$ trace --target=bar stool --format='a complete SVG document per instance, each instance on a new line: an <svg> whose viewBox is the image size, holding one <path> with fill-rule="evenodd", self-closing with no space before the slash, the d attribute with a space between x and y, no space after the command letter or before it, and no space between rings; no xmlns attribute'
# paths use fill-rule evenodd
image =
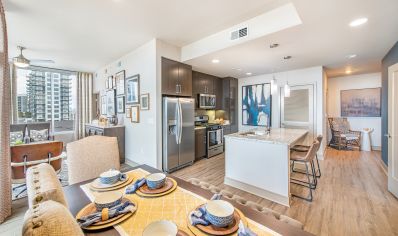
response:
<svg viewBox="0 0 398 236"><path fill-rule="evenodd" d="M312 190L316 188L317 182L317 178L315 172L315 166L313 160L315 159L316 153L316 152L319 148L320 143L316 140L310 147L308 151L309 152L301 152L291 151L290 155L290 159L295 162L299 162L304 164L306 168L306 172L305 173L307 177L307 181L305 181L293 178L290 178L290 182L294 184L302 186L308 188L310 192L308 198L293 194L291 195L311 202L313 200L312 191ZM312 173L309 172L308 164L310 164L311 170ZM312 174L312 182L310 177Z"/></svg>
<svg viewBox="0 0 398 236"><path fill-rule="evenodd" d="M291 151L302 152L308 152L310 148L310 146L300 145L295 145L290 149ZM315 159L317 163L317 170L315 170L316 176L318 178L322 177L321 176L321 171L319 162L318 157L318 156L316 153ZM321 145L323 138L323 136L322 135L318 135L316 139ZM292 171L298 173L306 174L304 172L296 170L294 170L294 160L293 162ZM320 146L319 144L318 149L316 152L320 151L319 150Z"/></svg>

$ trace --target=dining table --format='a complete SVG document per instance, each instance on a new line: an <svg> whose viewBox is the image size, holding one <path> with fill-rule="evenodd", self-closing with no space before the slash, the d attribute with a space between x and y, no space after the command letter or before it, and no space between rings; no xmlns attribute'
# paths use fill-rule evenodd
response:
<svg viewBox="0 0 398 236"><path fill-rule="evenodd" d="M283 235L310 236L314 234L312 234L299 228L298 228L276 219L272 216L267 215L235 202L235 201L224 198L221 199L227 201L230 203L237 209L241 211L245 216L245 217L258 224L264 226L277 234ZM65 194L69 209L73 216L77 215L79 211L92 202L92 201L82 187L86 186L91 183L94 179L92 179L64 187ZM213 195L213 193L205 189L203 189L168 173L167 176L175 180L179 188L206 199L210 199ZM107 228L93 231L83 230L86 235L120 235L118 231L113 227L109 227ZM141 165L129 168L123 170L126 172L132 171L140 169L149 173L158 173L162 171L146 165ZM138 206L138 212L140 209Z"/></svg>

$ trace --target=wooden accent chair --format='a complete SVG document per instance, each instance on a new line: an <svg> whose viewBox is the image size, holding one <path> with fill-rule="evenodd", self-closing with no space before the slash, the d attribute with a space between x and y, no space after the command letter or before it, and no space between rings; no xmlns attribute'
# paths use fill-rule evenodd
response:
<svg viewBox="0 0 398 236"><path fill-rule="evenodd" d="M11 178L13 184L23 184L12 189L14 190L19 188L23 188L23 190L17 194L17 198L21 194L26 191L26 172L29 167L43 163L49 163L53 167L55 171L59 173L61 169L62 165L62 157L63 143L59 141L47 141L49 142L32 143L13 146L10 147L11 151L11 167L12 173Z"/></svg>
<svg viewBox="0 0 398 236"><path fill-rule="evenodd" d="M101 173L111 169L120 169L119 152L117 139L116 137L97 136L90 136L71 143L66 144L68 169L69 185L98 177Z"/></svg>
<svg viewBox="0 0 398 236"><path fill-rule="evenodd" d="M347 119L348 118L328 118L329 123L332 135L332 138L329 143L329 146L338 148L340 151L342 148L347 149L355 149L353 148L360 150L361 142L361 131L354 131L350 129L350 125Z"/></svg>

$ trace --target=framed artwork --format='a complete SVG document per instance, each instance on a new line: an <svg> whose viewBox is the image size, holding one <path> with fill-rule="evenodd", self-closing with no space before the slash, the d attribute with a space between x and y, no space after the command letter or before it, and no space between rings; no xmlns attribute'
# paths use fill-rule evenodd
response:
<svg viewBox="0 0 398 236"><path fill-rule="evenodd" d="M126 100L126 104L139 104L139 95L140 91L139 86L139 75L137 74L126 79L125 82L125 90Z"/></svg>
<svg viewBox="0 0 398 236"><path fill-rule="evenodd" d="M106 101L107 106L106 113L108 117L112 116L116 114L115 105L115 90L111 89L113 90L109 90L106 92L106 96L107 102Z"/></svg>
<svg viewBox="0 0 398 236"><path fill-rule="evenodd" d="M139 106L137 105L133 106L131 106L131 122L135 123L139 123Z"/></svg>
<svg viewBox="0 0 398 236"><path fill-rule="evenodd" d="M116 110L118 114L124 114L125 112L125 97L123 96L120 96L116 97Z"/></svg>
<svg viewBox="0 0 398 236"><path fill-rule="evenodd" d="M381 88L368 88L364 89L340 90L340 97L341 117L381 117Z"/></svg>
<svg viewBox="0 0 398 236"><path fill-rule="evenodd" d="M131 120L131 107L127 107L125 112L126 116L126 118L130 118Z"/></svg>
<svg viewBox="0 0 398 236"><path fill-rule="evenodd" d="M101 113L102 115L106 115L107 113L107 95L103 95L102 97L101 95Z"/></svg>
<svg viewBox="0 0 398 236"><path fill-rule="evenodd" d="M123 71L118 72L115 76L116 95L124 95L125 91L125 87L124 89L125 83L125 70L121 70Z"/></svg>
<svg viewBox="0 0 398 236"><path fill-rule="evenodd" d="M109 89L113 89L114 85L113 84L113 76L109 76L107 80L107 84L106 88Z"/></svg>
<svg viewBox="0 0 398 236"><path fill-rule="evenodd" d="M141 110L149 110L150 108L150 106L149 93L145 93L147 94L141 94L140 99L140 106Z"/></svg>
<svg viewBox="0 0 398 236"><path fill-rule="evenodd" d="M242 125L257 126L270 126L271 122L271 113L272 111L271 106L272 102L271 89L271 83L264 83L262 84L258 84L252 85L242 86Z"/></svg>

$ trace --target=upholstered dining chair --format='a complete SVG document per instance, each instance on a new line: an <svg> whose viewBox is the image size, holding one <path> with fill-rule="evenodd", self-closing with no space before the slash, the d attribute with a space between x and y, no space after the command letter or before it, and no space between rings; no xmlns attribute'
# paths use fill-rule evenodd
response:
<svg viewBox="0 0 398 236"><path fill-rule="evenodd" d="M19 197L19 195L26 191L26 173L28 168L42 163L47 163L51 165L58 174L61 170L62 164L62 157L63 143L59 141L45 141L47 142L34 143L11 146L10 148L11 152L11 164L12 176L11 176L13 184L22 184L18 186L13 188L13 191L19 188L23 188L17 195L16 197Z"/></svg>
<svg viewBox="0 0 398 236"><path fill-rule="evenodd" d="M295 145L291 148L290 149L291 151L304 152L308 152L311 146L301 145ZM319 162L318 157L318 155L316 154L315 159L317 164L317 168L315 171L317 179L321 177L321 171ZM292 171L295 172L305 174L305 173L299 170L295 170L294 167L295 162L293 160L292 167ZM316 139L321 145L322 143L323 137L322 135L318 135ZM318 149L316 152L317 154L319 150L320 146L319 144Z"/></svg>
<svg viewBox="0 0 398 236"><path fill-rule="evenodd" d="M68 175L70 185L98 177L101 173L110 169L120 169L119 156L117 137L95 136L90 136L68 144L67 145L67 153Z"/></svg>

